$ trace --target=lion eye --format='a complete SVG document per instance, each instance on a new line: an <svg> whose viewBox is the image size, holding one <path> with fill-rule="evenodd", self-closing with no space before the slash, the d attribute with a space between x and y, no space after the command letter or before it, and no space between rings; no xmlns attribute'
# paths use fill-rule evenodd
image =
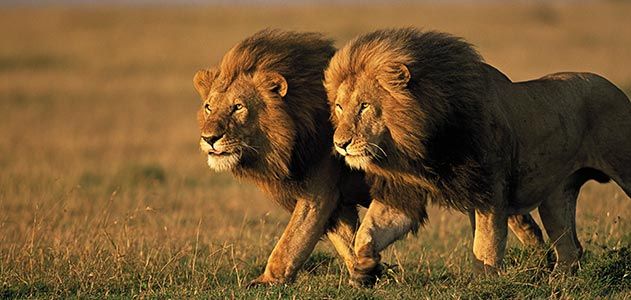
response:
<svg viewBox="0 0 631 300"><path fill-rule="evenodd" d="M370 107L370 104L365 102L363 103L361 103L360 108L361 111L363 111Z"/></svg>
<svg viewBox="0 0 631 300"><path fill-rule="evenodd" d="M343 110L341 105L340 104L336 104L336 109L339 109L337 110L342 111Z"/></svg>
<svg viewBox="0 0 631 300"><path fill-rule="evenodd" d="M243 105L239 103L238 103L234 105L234 111L241 111L239 110L243 109Z"/></svg>
<svg viewBox="0 0 631 300"><path fill-rule="evenodd" d="M211 107L209 103L207 103L204 105L204 109L206 113L210 113L211 111Z"/></svg>

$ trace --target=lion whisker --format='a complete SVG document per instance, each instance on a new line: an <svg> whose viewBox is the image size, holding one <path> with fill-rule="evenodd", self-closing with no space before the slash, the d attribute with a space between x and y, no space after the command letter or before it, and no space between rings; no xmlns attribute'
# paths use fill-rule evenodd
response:
<svg viewBox="0 0 631 300"><path fill-rule="evenodd" d="M379 159L384 158L381 155L381 154L371 147L366 147L366 150L369 154L375 158Z"/></svg>
<svg viewBox="0 0 631 300"><path fill-rule="evenodd" d="M242 146L252 150L256 153L259 154L259 152L255 147L251 146L246 143L242 141L241 144Z"/></svg>
<svg viewBox="0 0 631 300"><path fill-rule="evenodd" d="M369 141L368 145L369 145L376 148L381 151L382 154L383 152L383 156L386 157L387 157L387 154L386 153L381 147L374 143L370 143Z"/></svg>

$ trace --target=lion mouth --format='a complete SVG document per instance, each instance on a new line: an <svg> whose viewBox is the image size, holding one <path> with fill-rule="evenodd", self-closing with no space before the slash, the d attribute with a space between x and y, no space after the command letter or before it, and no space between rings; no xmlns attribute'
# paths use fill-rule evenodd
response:
<svg viewBox="0 0 631 300"><path fill-rule="evenodd" d="M362 148L355 147L352 149L347 149L341 148L336 146L335 149L339 154L345 157L361 157L368 156L368 153Z"/></svg>
<svg viewBox="0 0 631 300"><path fill-rule="evenodd" d="M344 156L350 158L359 158L370 157L371 155L364 153L354 153L352 154L347 152Z"/></svg>
<svg viewBox="0 0 631 300"><path fill-rule="evenodd" d="M219 150L216 150L212 149L214 150L209 150L208 153L209 156L229 156L235 153L232 152Z"/></svg>
<svg viewBox="0 0 631 300"><path fill-rule="evenodd" d="M214 146L214 147L210 145L202 139L200 142L200 146L203 153L206 153L209 157L218 158L226 157L234 155L240 154L241 150L239 146L240 142L236 141L232 141L224 142Z"/></svg>

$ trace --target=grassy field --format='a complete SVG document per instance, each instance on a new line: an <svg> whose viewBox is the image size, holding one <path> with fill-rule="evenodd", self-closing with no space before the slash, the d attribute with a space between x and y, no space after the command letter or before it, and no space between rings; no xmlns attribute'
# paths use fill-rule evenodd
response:
<svg viewBox="0 0 631 300"><path fill-rule="evenodd" d="M197 147L196 109L200 103L190 81L196 69L216 63L222 54L237 41L264 27L327 32L340 45L359 33L382 27L413 26L450 32L462 36L477 45L487 61L506 72L514 80L523 80L562 70L592 71L603 75L631 94L631 4L621 1L579 5L475 4L444 5L425 4L259 7L238 6L26 7L2 7L0 18L0 298L289 298L405 298L631 298L631 202L616 185L589 183L583 188L577 211L578 232L587 253L576 276L548 283L549 270L545 252L522 248L511 235L504 276L493 279L475 279L471 273L471 236L467 219L461 214L432 207L429 226L385 251L384 261L399 265L372 289L354 289L347 286L348 275L329 244L322 241L293 285L247 289L243 286L261 272L267 257L288 219L288 214L274 205L250 184L233 180L229 174L210 173Z"/></svg>

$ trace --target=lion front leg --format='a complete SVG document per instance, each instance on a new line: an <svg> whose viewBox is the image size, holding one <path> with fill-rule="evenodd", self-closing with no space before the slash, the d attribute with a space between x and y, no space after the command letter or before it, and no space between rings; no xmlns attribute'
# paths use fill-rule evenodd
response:
<svg viewBox="0 0 631 300"><path fill-rule="evenodd" d="M401 211L374 200L370 205L368 210L359 228L354 246L356 259L355 264L351 272L350 284L354 286L370 286L374 284L381 271L379 252L395 241L401 238L412 229L417 226L416 222Z"/></svg>
<svg viewBox="0 0 631 300"><path fill-rule="evenodd" d="M505 252L508 226L508 216L500 209L487 212L475 211L475 229L473 246L474 262L474 271L477 273L496 274L501 264Z"/></svg>
<svg viewBox="0 0 631 300"><path fill-rule="evenodd" d="M288 283L293 281L298 271L313 250L319 239L324 233L328 220L337 204L337 198L332 196L316 199L298 199L290 220L280 239L274 248L268 260L264 273L250 283L250 285Z"/></svg>

